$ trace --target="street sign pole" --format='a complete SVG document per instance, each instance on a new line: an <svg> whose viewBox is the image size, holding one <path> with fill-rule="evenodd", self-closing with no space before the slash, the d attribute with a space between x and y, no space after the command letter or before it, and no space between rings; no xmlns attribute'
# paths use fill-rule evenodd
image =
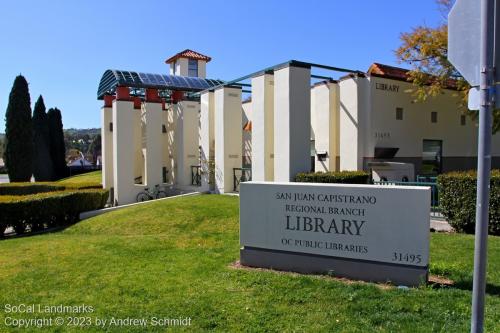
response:
<svg viewBox="0 0 500 333"><path fill-rule="evenodd" d="M477 179L476 223L475 230L474 270L473 281L472 304L471 333L478 333L483 332L486 283L487 249L487 245L489 210L489 193L491 162L492 113L494 104L495 87L493 83L494 73L493 58L495 21L495 0L481 0L481 7L480 75L480 99Z"/></svg>

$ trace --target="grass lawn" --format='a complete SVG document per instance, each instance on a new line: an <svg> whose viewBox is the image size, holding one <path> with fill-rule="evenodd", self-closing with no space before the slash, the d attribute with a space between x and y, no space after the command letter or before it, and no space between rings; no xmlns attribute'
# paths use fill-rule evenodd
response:
<svg viewBox="0 0 500 333"><path fill-rule="evenodd" d="M58 233L0 241L0 331L6 331L3 320L7 315L17 318L36 318L41 314L5 314L3 304L78 305L84 303L95 308L90 317L111 318L192 317L192 326L186 329L195 332L210 330L229 332L247 331L346 332L469 332L473 259L473 237L469 235L432 234L431 243L431 271L456 281L455 286L446 288L423 287L406 290L366 283L347 283L327 277L277 273L269 271L236 269L229 267L239 256L238 198L230 196L202 195L162 201L116 211L87 220ZM490 237L486 318L486 332L500 332L500 237ZM164 332L166 327L107 327L107 332ZM44 331L78 331L74 329L51 327ZM104 331L92 326L88 331Z"/></svg>
<svg viewBox="0 0 500 333"><path fill-rule="evenodd" d="M102 173L100 170L73 176L59 180L60 183L68 184L81 183L96 183L101 184L102 182Z"/></svg>

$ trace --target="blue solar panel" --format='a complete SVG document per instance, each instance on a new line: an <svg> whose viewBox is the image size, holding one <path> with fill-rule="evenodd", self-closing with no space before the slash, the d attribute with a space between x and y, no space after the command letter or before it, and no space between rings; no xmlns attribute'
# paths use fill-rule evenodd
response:
<svg viewBox="0 0 500 333"><path fill-rule="evenodd" d="M133 88L156 88L166 90L181 90L191 92L195 92L204 90L222 84L223 81L193 77L188 77L169 75L144 73L116 70L107 70L103 75L100 82L98 90L98 99L102 99L105 94L109 93L113 93L117 86L127 86Z"/></svg>

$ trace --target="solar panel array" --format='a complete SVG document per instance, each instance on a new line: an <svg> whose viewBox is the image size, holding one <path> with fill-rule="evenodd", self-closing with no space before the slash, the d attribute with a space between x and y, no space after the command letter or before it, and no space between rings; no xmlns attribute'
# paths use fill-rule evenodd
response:
<svg viewBox="0 0 500 333"><path fill-rule="evenodd" d="M98 90L98 99L102 99L106 93L112 93L117 86L127 86L133 88L154 88L168 90L178 90L190 92L197 92L217 86L223 83L223 81L217 80L194 77L187 77L170 75L142 73L136 72L116 70L107 70L103 75L100 82Z"/></svg>

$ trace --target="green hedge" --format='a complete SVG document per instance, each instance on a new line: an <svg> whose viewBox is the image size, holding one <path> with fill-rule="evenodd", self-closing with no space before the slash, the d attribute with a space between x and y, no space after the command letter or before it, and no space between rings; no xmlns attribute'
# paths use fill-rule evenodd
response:
<svg viewBox="0 0 500 333"><path fill-rule="evenodd" d="M342 171L338 172L326 172L304 173L300 173L295 176L295 182L320 183L334 183L357 184L367 184L369 179L369 174L365 172L359 171Z"/></svg>
<svg viewBox="0 0 500 333"><path fill-rule="evenodd" d="M109 192L103 189L89 189L77 190L70 190L40 193L31 195L8 195L0 196L0 237L3 236L3 232L6 227L13 227L17 233L23 233L28 226L32 231L40 230L46 227L68 224L77 221L81 212L103 208L107 201Z"/></svg>
<svg viewBox="0 0 500 333"><path fill-rule="evenodd" d="M467 172L453 172L440 175L437 179L441 212L453 228L459 232L474 233L475 229L476 189L476 171L469 171ZM489 224L489 234L494 235L500 235L500 170L493 170L491 174L490 189Z"/></svg>
<svg viewBox="0 0 500 333"><path fill-rule="evenodd" d="M21 182L17 183L8 183L0 184L0 196L11 195L29 195L33 194L51 192L69 190L92 189L97 189L102 188L102 185L94 183L74 183L63 184L55 182L39 182L35 183L27 182Z"/></svg>

